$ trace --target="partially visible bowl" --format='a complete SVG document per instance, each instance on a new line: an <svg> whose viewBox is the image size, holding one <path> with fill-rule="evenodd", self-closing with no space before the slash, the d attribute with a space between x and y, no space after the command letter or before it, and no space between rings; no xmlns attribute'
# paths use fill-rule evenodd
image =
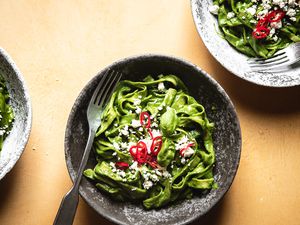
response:
<svg viewBox="0 0 300 225"><path fill-rule="evenodd" d="M241 78L248 81L259 85L271 87L288 87L300 85L300 63L294 65L288 66L281 71L277 72L253 72L249 66L247 61L249 57L239 52L235 49L220 35L222 32L219 28L217 19L208 10L209 6L213 4L213 0L191 0L191 5L194 21L199 34L201 37L203 42L209 51L219 63L232 73Z"/></svg>
<svg viewBox="0 0 300 225"><path fill-rule="evenodd" d="M14 112L15 117L14 121L13 126L10 133L6 138L4 142L3 147L0 153L0 180L12 169L20 157L26 146L29 136L31 128L32 115L31 108L31 103L29 95L23 78L19 70L13 61L4 49L0 48L0 75L5 79L7 88L10 95L10 104Z"/></svg>
<svg viewBox="0 0 300 225"><path fill-rule="evenodd" d="M205 72L196 66L183 60L172 57L157 55L144 55L130 58L126 58L111 65L105 68L96 75L83 89L75 102L69 117L67 124L65 140L65 153L68 170L73 181L76 176L88 136L88 125L86 117L86 112L88 103L97 84L102 75L109 69L117 71L122 71L125 75L122 79L140 80L147 75L172 74L177 75L187 86L191 95L195 97L206 109L208 116L215 124L215 129L213 137L216 154L215 179L220 187L216 190L212 190L207 193L189 200L157 210L146 211L141 205L136 205L128 202L124 203L116 202L100 192L96 188L92 183L85 178L81 181L80 193L87 203L101 215L106 218L118 224L141 224L145 225L150 224L184 224L192 221L209 211L224 195L231 185L235 176L239 164L241 145L241 136L239 122L233 105L225 92L218 83L214 80ZM87 167L91 168L95 166L96 162L93 154L91 154L88 163Z"/></svg>

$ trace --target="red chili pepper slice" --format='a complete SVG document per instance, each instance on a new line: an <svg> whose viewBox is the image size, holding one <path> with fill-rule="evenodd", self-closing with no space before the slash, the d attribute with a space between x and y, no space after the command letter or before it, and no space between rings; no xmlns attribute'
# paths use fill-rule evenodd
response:
<svg viewBox="0 0 300 225"><path fill-rule="evenodd" d="M142 141L139 141L137 145L137 159L138 163L145 163L147 160L147 148L146 144Z"/></svg>
<svg viewBox="0 0 300 225"><path fill-rule="evenodd" d="M115 164L118 169L124 170L128 168L129 166L129 164L125 162L116 162Z"/></svg>
<svg viewBox="0 0 300 225"><path fill-rule="evenodd" d="M151 161L153 162L149 161L147 163L154 169L158 168L157 163L156 161Z"/></svg>
<svg viewBox="0 0 300 225"><path fill-rule="evenodd" d="M269 13L263 18L258 21L255 28L252 33L252 36L257 39L262 39L268 36L270 32L270 29L268 28L269 24L274 22L278 22L282 20L286 13L284 11L280 10L274 10Z"/></svg>
<svg viewBox="0 0 300 225"><path fill-rule="evenodd" d="M162 136L158 136L154 138L152 142L151 147L150 149L152 154L156 156L157 156L162 146Z"/></svg>
<svg viewBox="0 0 300 225"><path fill-rule="evenodd" d="M267 15L267 17L268 21L272 23L273 22L278 22L284 17L286 13L284 11L280 10L275 10L271 12Z"/></svg>
<svg viewBox="0 0 300 225"><path fill-rule="evenodd" d="M156 157L152 155L147 155L147 163L154 169L156 169L158 167L157 164Z"/></svg>
<svg viewBox="0 0 300 225"><path fill-rule="evenodd" d="M257 22L256 27L256 28L261 27L267 27L269 23L269 21L267 17L265 17L261 19Z"/></svg>
<svg viewBox="0 0 300 225"><path fill-rule="evenodd" d="M262 39L266 37L267 37L270 32L270 30L268 28L264 27L257 27L257 29L256 27L252 33L252 36L257 39Z"/></svg>
<svg viewBox="0 0 300 225"><path fill-rule="evenodd" d="M137 146L135 145L136 146L131 146L129 150L130 153L132 157L136 160L137 156Z"/></svg>
<svg viewBox="0 0 300 225"><path fill-rule="evenodd" d="M147 130L151 138L152 140L153 138L153 136L151 128L147 128L149 129Z"/></svg>
<svg viewBox="0 0 300 225"><path fill-rule="evenodd" d="M140 117L140 122L142 126L145 126L145 128L150 128L151 124L150 116L148 112L141 112ZM145 119L147 119L146 121L146 125L145 123Z"/></svg>
<svg viewBox="0 0 300 225"><path fill-rule="evenodd" d="M194 143L189 143L186 147L182 148L179 153L180 153L181 156L184 157L184 152L190 147L194 146Z"/></svg>

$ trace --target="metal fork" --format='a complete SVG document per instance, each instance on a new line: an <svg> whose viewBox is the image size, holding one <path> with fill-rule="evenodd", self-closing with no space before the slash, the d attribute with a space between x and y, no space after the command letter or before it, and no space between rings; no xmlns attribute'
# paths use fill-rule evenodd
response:
<svg viewBox="0 0 300 225"><path fill-rule="evenodd" d="M251 71L265 71L269 70L276 71L276 70L293 64L299 61L300 61L300 42L299 42L292 44L285 48L285 49L281 50L276 53L272 57L268 59L256 58L252 58L248 59L248 63L251 69Z"/></svg>
<svg viewBox="0 0 300 225"><path fill-rule="evenodd" d="M87 109L87 116L89 127L89 134L88 139L80 165L78 171L77 176L73 185L70 191L66 194L62 200L60 207L58 211L53 225L71 225L73 222L77 207L79 199L79 187L83 172L88 160L94 138L97 130L101 123L100 117L104 106L108 101L114 90L117 84L120 80L122 76L122 73L108 70L102 77L97 87L94 92Z"/></svg>

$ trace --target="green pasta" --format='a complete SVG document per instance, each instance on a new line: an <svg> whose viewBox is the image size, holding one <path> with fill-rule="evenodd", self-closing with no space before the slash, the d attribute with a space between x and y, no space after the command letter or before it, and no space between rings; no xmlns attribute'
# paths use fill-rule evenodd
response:
<svg viewBox="0 0 300 225"><path fill-rule="evenodd" d="M84 175L94 181L97 188L119 201L127 201L142 202L146 209L159 208L181 199L190 198L197 192L218 187L213 178L213 170L215 162L215 154L213 146L212 133L214 125L208 119L203 106L187 93L187 89L181 80L173 75L161 75L156 79L149 75L141 82L135 82L127 80L121 81L101 115L102 123L98 129L93 145L98 162L94 169L88 169L84 171Z"/></svg>
<svg viewBox="0 0 300 225"><path fill-rule="evenodd" d="M247 56L256 57L269 58L274 55L277 51L286 47L292 43L300 41L300 7L296 0L246 0L242 1L230 0L213 0L213 6L210 7L210 11L217 16L219 26L224 38L236 49Z"/></svg>
<svg viewBox="0 0 300 225"><path fill-rule="evenodd" d="M12 127L13 122L14 118L14 114L12 108L9 104L9 98L10 100L9 94L6 87L4 79L1 76L0 79L0 152L3 146L3 143L5 139L8 135Z"/></svg>

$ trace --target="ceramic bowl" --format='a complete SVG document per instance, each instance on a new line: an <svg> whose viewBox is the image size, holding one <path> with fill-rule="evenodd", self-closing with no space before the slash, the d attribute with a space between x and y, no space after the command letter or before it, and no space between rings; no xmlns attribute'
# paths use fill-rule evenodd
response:
<svg viewBox="0 0 300 225"><path fill-rule="evenodd" d="M213 4L213 0L191 0L191 5L194 21L199 34L201 37L203 42L209 51L218 62L228 70L240 78L259 85L271 87L290 87L300 85L300 63L288 66L276 72L253 72L248 64L249 57L239 52L230 45L225 39L220 36L221 32L218 26L218 22L215 16L210 13L209 6Z"/></svg>
<svg viewBox="0 0 300 225"><path fill-rule="evenodd" d="M10 104L12 107L14 112L15 118L12 129L10 133L5 140L0 155L0 180L12 169L20 157L26 146L29 136L31 128L32 115L31 108L31 103L29 95L23 78L19 70L13 61L4 49L0 48L0 75L5 79L7 88L10 95Z"/></svg>
<svg viewBox="0 0 300 225"><path fill-rule="evenodd" d="M85 86L79 95L74 104L67 123L65 138L65 153L68 170L73 181L74 181L86 143L88 135L88 125L86 117L87 106L96 85L103 74L109 69L123 72L125 74L122 79L141 80L147 75L172 74L177 75L187 86L191 95L195 97L206 109L208 116L215 124L215 129L213 137L216 155L215 179L219 186L219 188L185 201L156 210L145 210L142 205L133 204L128 202L124 203L116 202L112 200L106 195L97 190L91 181L84 178L81 183L80 190L80 194L87 203L101 215L109 220L118 224L139 224L143 225L154 224L183 224L191 222L207 212L223 197L231 185L235 176L239 163L241 147L241 137L239 121L233 105L228 96L219 84L205 72L196 66L184 60L172 57L159 55L144 55L124 59L112 64L101 71ZM96 163L94 154L91 154L87 166L89 168L94 167Z"/></svg>

